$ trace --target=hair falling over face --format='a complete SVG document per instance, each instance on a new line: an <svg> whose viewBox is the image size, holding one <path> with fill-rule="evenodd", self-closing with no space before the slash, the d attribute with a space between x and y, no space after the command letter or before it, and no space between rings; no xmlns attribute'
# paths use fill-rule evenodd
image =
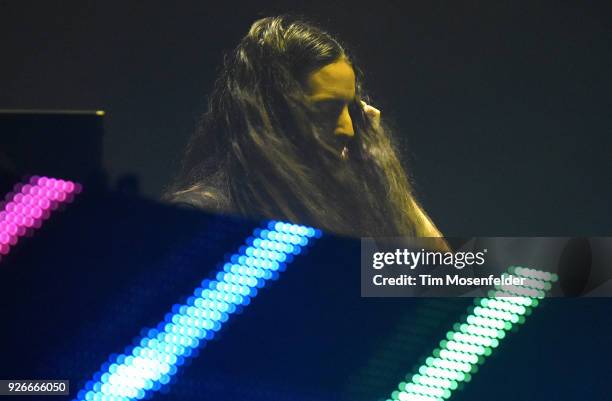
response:
<svg viewBox="0 0 612 401"><path fill-rule="evenodd" d="M365 111L362 102L365 98L360 71L339 41L320 28L297 19L281 16L257 20L235 50L226 56L222 70L209 97L209 104L188 146L181 171L165 197L171 201L186 202L216 211L242 215L246 217L280 219L314 226L335 233L351 236L438 236L439 232L414 199L409 181L392 145L390 130ZM353 74L352 91L348 80L334 80L327 67L340 62L350 66L337 65L344 77ZM334 118L322 118L322 113L337 106ZM320 86L313 91L312 82Z"/></svg>

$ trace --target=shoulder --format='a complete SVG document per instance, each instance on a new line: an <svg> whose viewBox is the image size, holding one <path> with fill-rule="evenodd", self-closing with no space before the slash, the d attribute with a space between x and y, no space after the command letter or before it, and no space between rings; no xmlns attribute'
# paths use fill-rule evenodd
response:
<svg viewBox="0 0 612 401"><path fill-rule="evenodd" d="M220 191L210 187L206 188L197 186L172 193L166 197L167 202L182 207L193 209L199 209L219 213L226 213L230 212L229 203L226 196L223 195Z"/></svg>

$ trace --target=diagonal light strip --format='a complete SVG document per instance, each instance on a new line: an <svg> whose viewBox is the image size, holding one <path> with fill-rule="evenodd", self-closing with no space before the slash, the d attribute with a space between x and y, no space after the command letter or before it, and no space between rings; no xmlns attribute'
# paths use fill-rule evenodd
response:
<svg viewBox="0 0 612 401"><path fill-rule="evenodd" d="M279 272L314 239L321 237L321 231L313 228L282 222L271 221L262 229L255 229L253 235L246 240L246 244L225 263L222 270L217 273L215 280L204 280L184 305L175 305L164 321L137 341L137 346L122 355L111 357L77 395L76 400L99 401L123 401L143 399L147 395L159 390L168 383L177 370L194 351L213 336L240 306L249 304L251 298L256 296L258 288L262 288L268 280L276 280Z"/></svg>
<svg viewBox="0 0 612 401"><path fill-rule="evenodd" d="M512 327L524 323L525 319L537 305L558 278L556 274L523 267L510 267L508 273L525 279L523 285L497 286L488 293L489 297L475 299L475 306L471 307L465 320L455 324L452 331L447 332L446 337L418 369L406 377L406 381L401 382L388 401L443 401L449 399L461 383L469 382L481 363L491 354Z"/></svg>
<svg viewBox="0 0 612 401"><path fill-rule="evenodd" d="M62 203L70 203L73 199L74 195L80 193L81 187L78 183L54 178L34 176L26 183L16 184L12 191L5 196L5 201L0 206L0 257L9 253L11 248L16 245L20 237L24 236L27 232L41 227L43 220L48 219L52 211L56 210Z"/></svg>

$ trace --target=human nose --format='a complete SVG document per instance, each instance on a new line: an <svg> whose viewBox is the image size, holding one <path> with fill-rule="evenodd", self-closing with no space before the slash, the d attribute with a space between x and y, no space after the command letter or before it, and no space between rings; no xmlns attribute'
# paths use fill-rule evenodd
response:
<svg viewBox="0 0 612 401"><path fill-rule="evenodd" d="M336 127L334 134L338 135L342 135L352 137L355 135L351 117L349 112L348 105L345 105L342 110L337 122Z"/></svg>

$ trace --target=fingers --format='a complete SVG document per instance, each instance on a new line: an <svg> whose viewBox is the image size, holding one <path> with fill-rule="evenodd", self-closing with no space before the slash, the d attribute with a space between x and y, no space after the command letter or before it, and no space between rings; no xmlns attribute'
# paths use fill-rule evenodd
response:
<svg viewBox="0 0 612 401"><path fill-rule="evenodd" d="M362 100L361 99L361 104L365 113L372 119L375 126L378 126L380 122L380 118L381 112L380 110L374 107L369 105Z"/></svg>
<svg viewBox="0 0 612 401"><path fill-rule="evenodd" d="M372 116L375 117L379 117L381 113L380 110L374 107L369 105L363 101L360 101L364 110L367 114Z"/></svg>

